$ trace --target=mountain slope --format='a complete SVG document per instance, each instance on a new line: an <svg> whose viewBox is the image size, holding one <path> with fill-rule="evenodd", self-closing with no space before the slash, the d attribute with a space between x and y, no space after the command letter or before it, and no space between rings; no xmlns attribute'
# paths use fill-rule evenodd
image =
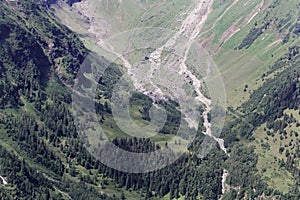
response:
<svg viewBox="0 0 300 200"><path fill-rule="evenodd" d="M162 169L150 173L138 174L125 173L105 166L92 156L88 150L89 144L83 134L77 132L71 109L72 97L72 84L83 61L90 51L84 45L92 49L98 41L115 33L133 28L149 26L160 26L177 30L196 2L172 1L101 1L101 5L94 1L40 1L4 1L0 2L0 70L0 85L1 89L0 106L0 182L0 199L212 199L299 199L299 131L300 117L298 112L300 107L299 36L299 6L297 1L291 0L285 2L276 0L256 1L208 1L203 12L207 14L207 19L196 39L212 54L225 80L229 98L228 115L221 136L225 142L225 146L230 156L226 155L217 143L208 155L202 158L197 156L204 138L204 120L199 122L200 128L195 139L185 153L174 163ZM130 152L147 152L163 148L180 149L181 138L171 142L180 122L180 114L174 101L160 102L168 111L166 124L156 138L140 139L126 136L117 126L112 114L110 99L112 94L113 86L126 71L122 65L114 63L105 72L104 79L100 80L95 102L98 120L115 145ZM136 92L131 100L130 111L135 121L142 125L149 123L149 110L153 102L152 98ZM87 117L86 122L87 129L93 130L93 120ZM108 61L101 56L98 64L105 65ZM107 152L101 156L110 156L113 152ZM60 22L53 16L60 17ZM64 25L69 25L73 32ZM89 89L89 83L85 87Z"/></svg>
<svg viewBox="0 0 300 200"><path fill-rule="evenodd" d="M80 63L87 51L74 33L56 21L43 6L34 1L1 1L0 11L1 15L0 23L1 57L0 67L1 71L1 115L0 136L1 163L0 172L4 185L1 184L1 199L63 199L76 198L81 199L92 198L96 199L104 198L100 193L85 185L62 175L66 169L64 154L58 151L58 137L66 136L66 132L60 132L57 123L61 120L56 111L53 111L53 105L58 106L62 115L70 117L63 108L68 100L62 82L71 83ZM61 128L66 131L69 138L77 138L76 133L64 124ZM55 113L57 121L50 121L56 128L51 129L49 116L44 113L49 113L50 109ZM64 123L71 119L64 118ZM53 103L45 103L49 100Z"/></svg>
<svg viewBox="0 0 300 200"><path fill-rule="evenodd" d="M233 176L238 177L248 176L257 178L256 174L262 175L264 181L267 185L259 187L272 196L272 188L287 194L297 183L295 173L291 174L289 169L280 164L278 160L287 160L290 151L285 155L277 153L291 144L293 151L298 148L293 144L297 138L289 136L298 131L295 127L295 116L291 120L291 127L284 131L285 137L280 144L276 141L282 133L277 129L278 138L273 142L265 136L270 130L259 127L267 123L276 124L280 117L287 112L295 113L299 105L297 101L297 67L299 39L298 35L299 13L299 7L298 2L293 0L284 2L275 0L237 1L214 1L205 24L199 35L199 41L213 56L223 76L226 85L229 107L228 125L226 124L223 133L227 147L237 154L240 149L259 155L252 159L253 165L245 166L245 170L253 170L254 174L250 175L245 172L237 175L235 169L230 166L228 182L234 188L243 187L240 182L243 178L234 179ZM61 20L72 28L75 20L81 24L80 32L88 45L92 47L95 36L100 40L116 32L115 27L119 27L118 31L122 31L137 27L144 27L150 24L177 29L191 7L187 5L181 7L180 14L182 18L169 15L169 19L164 23L160 23L168 7L178 2L164 2L160 4L151 1L139 3L146 8L144 13L132 13L128 14L126 10L120 11L130 4L121 3L116 1L106 4L95 1L85 1L74 5L72 9L79 11L81 17L64 6L64 10L57 9L58 16L68 16L67 20ZM243 168L239 160L247 158L236 157L239 159L230 158L228 162L235 166L231 162L235 163ZM245 190L238 191L231 190L232 199L234 195L245 196ZM238 141L244 145L235 151L237 143L233 141ZM255 185L253 179L242 184ZM278 174L286 183L280 183L277 178ZM290 108L290 102L294 105L291 111L286 109ZM155 13L161 11L162 16L158 17ZM111 11L104 10L110 4ZM279 98L275 104L273 95ZM296 73L292 80L289 74ZM123 15L122 20L118 21L119 15ZM176 8L170 10L176 13ZM153 7L146 7L152 3ZM109 27L106 21L111 22ZM86 19L89 24L84 24ZM126 26L120 26L120 22ZM294 82L285 81L290 79ZM172 23L174 19L178 21ZM268 185L271 190L267 190ZM263 109L265 114L261 113ZM278 105L281 109L277 109Z"/></svg>

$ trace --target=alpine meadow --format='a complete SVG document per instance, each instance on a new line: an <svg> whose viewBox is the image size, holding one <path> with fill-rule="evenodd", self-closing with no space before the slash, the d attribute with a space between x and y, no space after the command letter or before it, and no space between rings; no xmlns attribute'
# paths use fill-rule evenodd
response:
<svg viewBox="0 0 300 200"><path fill-rule="evenodd" d="M0 200L26 199L39 200L120 200L233 200L238 199L253 200L300 200L300 2L296 0L75 0L0 0Z"/></svg>

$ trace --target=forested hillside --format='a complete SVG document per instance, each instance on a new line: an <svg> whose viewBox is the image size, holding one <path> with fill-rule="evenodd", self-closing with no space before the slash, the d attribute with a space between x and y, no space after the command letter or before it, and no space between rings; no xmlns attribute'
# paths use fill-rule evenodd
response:
<svg viewBox="0 0 300 200"><path fill-rule="evenodd" d="M264 4L265 13L248 26L242 35L229 41L228 46L224 45L224 51L250 53L262 41L260 37L268 31L276 31L283 34L281 53L271 52L265 65L268 65L259 77L257 86L250 85L242 86L240 93L250 95L239 104L230 104L227 113L227 117L221 136L224 140L228 155L222 151L216 141L213 149L204 157L197 156L204 138L202 120L195 139L179 159L165 168L142 174L128 173L107 167L89 153L87 143L77 131L72 113L72 88L75 78L82 63L91 50L85 47L91 44L85 40L87 36L78 34L61 23L50 6L57 3L65 6L75 4L80 1L50 1L18 0L14 1L0 0L0 189L0 199L73 199L77 200L98 199L191 199L300 199L299 129L300 125L300 77L299 66L300 62L299 45L299 4L292 16L278 16L275 23L273 18L278 8L283 9L285 4L276 0L271 0ZM182 141L178 139L174 144L170 142L178 129L182 113L177 109L177 103L173 101L156 102L166 108L167 122L156 138L145 139L126 136L113 119L110 100L114 84L125 72L124 67L114 62L106 71L103 79L99 80L98 92L94 100L95 106L100 123L114 145L131 152L150 152L160 149L171 149L171 145L179 148ZM143 94L135 92L131 99L130 110L134 119L144 125L150 121L149 110L154 100ZM161 25L166 18L172 20L172 6L178 12L183 1L176 4L166 6L166 11L154 10L166 14L156 21ZM222 6L230 6L231 1L223 1L220 8L217 0L214 5L216 11L225 10ZM208 50L214 50L220 40L216 39L211 44L207 43ZM143 23L155 23L155 17L146 19ZM101 57L103 65L107 62L105 58ZM224 180L224 168L228 173ZM150 15L142 13L144 17Z"/></svg>
<svg viewBox="0 0 300 200"><path fill-rule="evenodd" d="M58 23L42 5L35 1L1 1L0 11L1 15L0 22L0 31L1 49L0 54L1 60L0 64L1 72L1 127L0 131L1 135L0 144L1 158L0 175L7 181L5 185L1 185L1 199L66 199L70 198L83 199L92 198L96 199L104 198L99 192L65 175L67 158L60 150L62 142L72 141L69 146L73 149L75 145L80 145L77 136L67 104L70 103L70 95L63 83L67 84L72 82L80 63L88 51L73 32L64 26Z"/></svg>

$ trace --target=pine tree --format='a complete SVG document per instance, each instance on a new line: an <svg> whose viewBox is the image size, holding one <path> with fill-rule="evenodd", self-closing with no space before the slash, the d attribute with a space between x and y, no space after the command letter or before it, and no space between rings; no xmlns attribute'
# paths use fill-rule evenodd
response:
<svg viewBox="0 0 300 200"><path fill-rule="evenodd" d="M126 198L124 194L124 192L122 192L120 198L122 200L126 200Z"/></svg>

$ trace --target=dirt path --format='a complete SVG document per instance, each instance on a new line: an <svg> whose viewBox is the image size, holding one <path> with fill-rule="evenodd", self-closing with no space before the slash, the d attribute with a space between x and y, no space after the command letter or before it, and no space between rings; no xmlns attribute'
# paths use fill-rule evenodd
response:
<svg viewBox="0 0 300 200"><path fill-rule="evenodd" d="M50 177L44 173L41 174L47 179L53 182L59 183L59 181L54 179Z"/></svg>
<svg viewBox="0 0 300 200"><path fill-rule="evenodd" d="M70 195L62 191L55 187L54 186L55 190L56 190L64 196L68 198L68 199L72 199Z"/></svg>
<svg viewBox="0 0 300 200"><path fill-rule="evenodd" d="M215 53L216 54L227 41L239 32L245 27L254 19L256 15L258 15L261 11L265 3L265 0L263 0L250 12L252 13L248 14L246 18L241 25L237 26L238 22L239 24L240 19L237 19L223 34L220 39L219 43L220 43L218 48Z"/></svg>
<svg viewBox="0 0 300 200"><path fill-rule="evenodd" d="M203 35L212 30L213 30L213 29L220 20L228 11L229 10L240 0L234 0L226 9L216 20L211 27L207 30L201 33L199 37L203 36Z"/></svg>
<svg viewBox="0 0 300 200"><path fill-rule="evenodd" d="M272 47L277 45L282 42L282 39L279 39L275 41L268 46L267 49L272 48Z"/></svg>
<svg viewBox="0 0 300 200"><path fill-rule="evenodd" d="M72 199L70 195L67 193L60 190L56 187L53 185L54 189L56 190L64 196L68 198L68 199ZM59 183L61 183L59 181L52 178L47 175L48 174L43 173L42 174L44 177L45 178L52 182ZM38 169L37 172L39 173Z"/></svg>

